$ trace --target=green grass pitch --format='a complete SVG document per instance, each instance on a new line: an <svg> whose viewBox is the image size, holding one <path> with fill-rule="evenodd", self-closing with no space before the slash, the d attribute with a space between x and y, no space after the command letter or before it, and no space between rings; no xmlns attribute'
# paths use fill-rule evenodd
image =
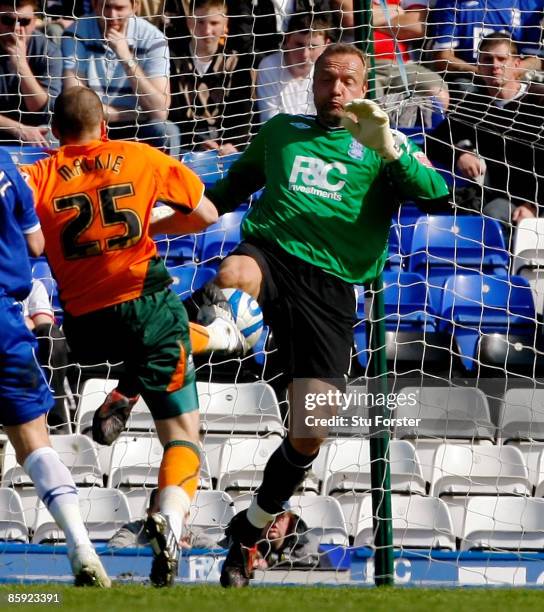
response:
<svg viewBox="0 0 544 612"><path fill-rule="evenodd" d="M538 590L516 589L447 589L330 587L265 587L257 586L237 591L226 591L215 585L182 586L159 590L143 585L116 585L110 591L50 585L0 585L0 610L54 610L85 612L132 612L138 610L169 612L181 611L190 612L356 612L412 612L436 610L443 612L457 612L462 609L473 609L482 612L523 611L543 609L544 592ZM8 603L8 593L44 593L58 592L63 602L56 605L22 604Z"/></svg>

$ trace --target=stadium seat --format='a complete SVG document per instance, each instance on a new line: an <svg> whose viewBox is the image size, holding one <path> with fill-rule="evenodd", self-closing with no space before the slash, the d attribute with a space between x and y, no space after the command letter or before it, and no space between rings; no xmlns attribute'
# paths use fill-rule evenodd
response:
<svg viewBox="0 0 544 612"><path fill-rule="evenodd" d="M125 495L117 489L93 488L79 489L78 495L81 514L92 541L108 541L120 527L131 521L130 509ZM44 542L61 542L65 541L64 533L57 526L47 508L42 503L37 512L36 521L32 543L37 544Z"/></svg>
<svg viewBox="0 0 544 612"><path fill-rule="evenodd" d="M370 457L370 440L350 439L329 441L327 448L323 486L322 490L325 495L340 494L344 492L358 492L367 493L371 491ZM412 444L402 440L392 440L389 447L390 457L391 483L391 491L401 493L414 493L425 494L425 481L422 475L419 459Z"/></svg>
<svg viewBox="0 0 544 612"><path fill-rule="evenodd" d="M216 274L214 269L202 265L192 264L186 264L176 267L168 267L168 270L173 279L172 290L179 296L182 301L191 296L193 292L205 285L209 281L213 279Z"/></svg>
<svg viewBox="0 0 544 612"><path fill-rule="evenodd" d="M513 252L512 273L526 278L531 286L535 299L536 312L540 315L544 315L544 219L536 218L524 219L517 225L515 234Z"/></svg>
<svg viewBox="0 0 544 612"><path fill-rule="evenodd" d="M509 369L517 366L521 367L533 365L536 357L535 343L536 331L536 317L532 293L528 281L518 276L496 277L476 274L468 275L450 276L446 281L443 290L439 329L454 336L462 364L467 371L472 371L482 363L496 365L503 371L506 365Z"/></svg>
<svg viewBox="0 0 544 612"><path fill-rule="evenodd" d="M398 211L393 218L392 226L396 226L398 237L400 253L402 254L402 269L404 270L407 264L406 256L409 255L412 243L412 238L417 221L421 218L428 218L419 208L412 204L408 203L404 203L400 207Z"/></svg>
<svg viewBox="0 0 544 612"><path fill-rule="evenodd" d="M536 551L541 552L544 547L544 499L505 497L478 496L467 499L465 518L460 546L460 550L483 549L490 549L502 551Z"/></svg>
<svg viewBox="0 0 544 612"><path fill-rule="evenodd" d="M365 371L368 365L369 354L369 350L367 342L366 324L366 320L358 320L354 327L354 346L353 348L354 352L353 356L361 368Z"/></svg>
<svg viewBox="0 0 544 612"><path fill-rule="evenodd" d="M408 271L420 274L428 282L433 304L438 311L441 301L441 289L446 278L452 275L455 269L462 273L478 272L501 276L506 276L509 265L509 259L500 225L497 220L476 216L429 216L419 218L415 226L408 262Z"/></svg>
<svg viewBox="0 0 544 612"><path fill-rule="evenodd" d="M189 518L187 522L187 526L190 531L197 532L205 538L210 540L216 545L224 536L225 529L235 513L233 502L230 496L226 493L222 491L210 491L198 490L192 504Z"/></svg>
<svg viewBox="0 0 544 612"><path fill-rule="evenodd" d="M537 462L536 476L535 481L535 490L534 497L539 498L544 497L544 444L537 444L535 450L539 451ZM523 448L519 449L523 451Z"/></svg>
<svg viewBox="0 0 544 612"><path fill-rule="evenodd" d="M218 222L206 228L202 240L202 252L201 259L204 264L209 265L213 260L222 258L229 254L239 243L241 239L241 233L240 229L243 218L245 214L243 211L234 211L225 214L220 217Z"/></svg>
<svg viewBox="0 0 544 612"><path fill-rule="evenodd" d="M157 486L158 475L163 453L163 447L156 436L133 436L123 433L113 445L111 460L108 477L108 487L112 488L123 487L128 489L139 487L150 487ZM211 489L211 481L207 464L205 453L201 455L201 468L199 488L206 489Z"/></svg>
<svg viewBox="0 0 544 612"><path fill-rule="evenodd" d="M3 146L2 149L9 153L13 161L17 165L26 165L31 164L41 159L48 157L50 149L44 147L34 146L14 145L12 146Z"/></svg>
<svg viewBox="0 0 544 612"><path fill-rule="evenodd" d="M10 488L0 488L0 541L9 541L28 542L28 529L26 524L21 500L17 492Z"/></svg>
<svg viewBox="0 0 544 612"><path fill-rule="evenodd" d="M295 495L289 501L287 508L302 518L308 527L308 534L313 536L319 538L321 544L333 544L343 546L348 546L349 542L347 528L344 516L341 507L337 500L329 496L301 495Z"/></svg>
<svg viewBox="0 0 544 612"><path fill-rule="evenodd" d="M436 312L430 301L425 281L419 274L409 273L398 273L390 272L383 275L385 317L386 329L398 331L412 331L433 332L437 329Z"/></svg>
<svg viewBox="0 0 544 612"><path fill-rule="evenodd" d="M281 443L281 439L276 436L265 438L231 437L225 442L221 450L217 489L228 492L233 498L242 493L252 492L261 484L265 465L271 455ZM319 481L310 473L302 485L303 491L319 491Z"/></svg>
<svg viewBox="0 0 544 612"><path fill-rule="evenodd" d="M154 237L158 253L164 260L169 267L189 263L197 263L200 261L201 249L201 234L190 234L182 236L160 234Z"/></svg>
<svg viewBox="0 0 544 612"><path fill-rule="evenodd" d="M226 433L232 435L248 435L276 433L280 435L284 434L284 428L277 398L273 389L264 382L244 383L221 383L197 382L197 388L200 404L201 428L204 433Z"/></svg>
<svg viewBox="0 0 544 612"><path fill-rule="evenodd" d="M234 153L222 156L215 150L197 151L184 154L181 161L195 172L207 186L211 186L218 180L224 176L232 164L240 157L240 153Z"/></svg>
<svg viewBox="0 0 544 612"><path fill-rule="evenodd" d="M432 497L391 495L392 518L393 544L395 548L422 548L427 549L434 548L450 550L455 550L455 538L450 514L447 506L442 500ZM374 533L372 499L366 496L360 503L357 533L354 542L354 546L369 547L374 547Z"/></svg>
<svg viewBox="0 0 544 612"><path fill-rule="evenodd" d="M383 274L383 293L386 333L386 359L393 363L396 371L398 371L397 362L421 363L423 359L430 364L443 363L445 359L452 359L449 350L450 340L449 335L438 331L438 322L435 309L431 302L427 285L421 276L413 273L389 271ZM359 347L366 348L366 330L362 324L354 329L355 345L359 352ZM365 301L364 289L358 286L357 318L363 320ZM359 362L363 368L368 362L368 352L358 353Z"/></svg>
<svg viewBox="0 0 544 612"><path fill-rule="evenodd" d="M275 436L271 438L228 438L221 450L219 470L219 478L217 488L230 493L234 491L254 491L261 482L264 468L269 457L281 443L281 439Z"/></svg>
<svg viewBox="0 0 544 612"><path fill-rule="evenodd" d="M395 429L396 438L412 441L420 460L423 475L427 483L431 481L434 454L437 448L447 440L452 442L469 444L477 446L481 444L488 445L493 443L495 435L495 426L491 420L489 405L485 395L480 389L448 386L428 387L413 387L401 388L396 397L408 398L398 403L394 413L395 418L411 418L422 419L416 427L400 426Z"/></svg>
<svg viewBox="0 0 544 612"><path fill-rule="evenodd" d="M461 496L474 495L498 495L502 494L521 495L531 495L532 487L529 481L527 467L520 451L512 446L488 446L470 447L466 445L450 444L441 444L435 452L430 494L436 497L443 495Z"/></svg>
<svg viewBox="0 0 544 612"><path fill-rule="evenodd" d="M528 467L530 481L535 484L541 481L540 470L540 463L541 453L544 449L544 389L519 388L508 390L499 406L498 425L498 438L502 443L515 445L522 452Z"/></svg>
<svg viewBox="0 0 544 612"><path fill-rule="evenodd" d="M102 474L95 445L88 437L77 434L70 434L66 435L50 435L51 446L57 451L61 460L69 469L77 486L102 486ZM4 456L2 470L2 486L32 486L33 482L17 462L13 446L8 442L4 449Z"/></svg>
<svg viewBox="0 0 544 612"><path fill-rule="evenodd" d="M215 149L207 151L197 151L184 154L182 158L182 162L195 172L206 185L212 185L223 176L222 158Z"/></svg>
<svg viewBox="0 0 544 612"><path fill-rule="evenodd" d="M362 499L371 493L370 441L350 438L329 441L325 449L321 451L325 456L321 477L323 481L322 490L323 495L331 495L337 499L341 506L344 514L350 535L355 535L357 531L358 510ZM399 440L391 440L389 448L390 456L390 476L391 490L395 493L410 493L425 494L426 488L426 483L423 477L419 460L413 446L410 442Z"/></svg>
<svg viewBox="0 0 544 612"><path fill-rule="evenodd" d="M388 254L384 268L385 270L390 271L401 272L403 265L403 257L400 246L400 229L397 223L392 223L389 236L388 245Z"/></svg>

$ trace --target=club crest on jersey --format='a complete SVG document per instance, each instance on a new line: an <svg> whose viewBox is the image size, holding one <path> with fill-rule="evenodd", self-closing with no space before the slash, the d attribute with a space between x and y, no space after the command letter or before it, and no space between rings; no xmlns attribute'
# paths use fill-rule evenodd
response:
<svg viewBox="0 0 544 612"><path fill-rule="evenodd" d="M299 129L310 129L311 127L310 125L300 122L291 122L290 125Z"/></svg>
<svg viewBox="0 0 544 612"><path fill-rule="evenodd" d="M362 144L354 138L353 138L349 146L348 151L349 156L355 159L362 160L364 156L364 148Z"/></svg>

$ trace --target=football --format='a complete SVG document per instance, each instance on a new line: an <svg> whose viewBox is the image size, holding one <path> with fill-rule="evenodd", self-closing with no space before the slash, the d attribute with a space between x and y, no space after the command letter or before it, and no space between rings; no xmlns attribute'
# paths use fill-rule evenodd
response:
<svg viewBox="0 0 544 612"><path fill-rule="evenodd" d="M231 307L236 324L246 340L247 349L252 348L260 338L263 328L263 317L261 309L256 300L250 295L239 289L228 288L222 290Z"/></svg>

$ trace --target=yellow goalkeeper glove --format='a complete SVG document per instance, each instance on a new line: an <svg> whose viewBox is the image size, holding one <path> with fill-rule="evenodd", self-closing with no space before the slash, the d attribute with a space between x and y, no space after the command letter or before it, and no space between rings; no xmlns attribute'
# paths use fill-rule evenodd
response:
<svg viewBox="0 0 544 612"><path fill-rule="evenodd" d="M342 124L353 136L357 140L366 147L375 150L385 161L393 161L397 159L401 156L402 152L400 148L396 143L389 125L389 120L388 116L375 102L365 99L354 99L345 106L346 112L353 114L358 119L355 121L348 116L342 117Z"/></svg>

